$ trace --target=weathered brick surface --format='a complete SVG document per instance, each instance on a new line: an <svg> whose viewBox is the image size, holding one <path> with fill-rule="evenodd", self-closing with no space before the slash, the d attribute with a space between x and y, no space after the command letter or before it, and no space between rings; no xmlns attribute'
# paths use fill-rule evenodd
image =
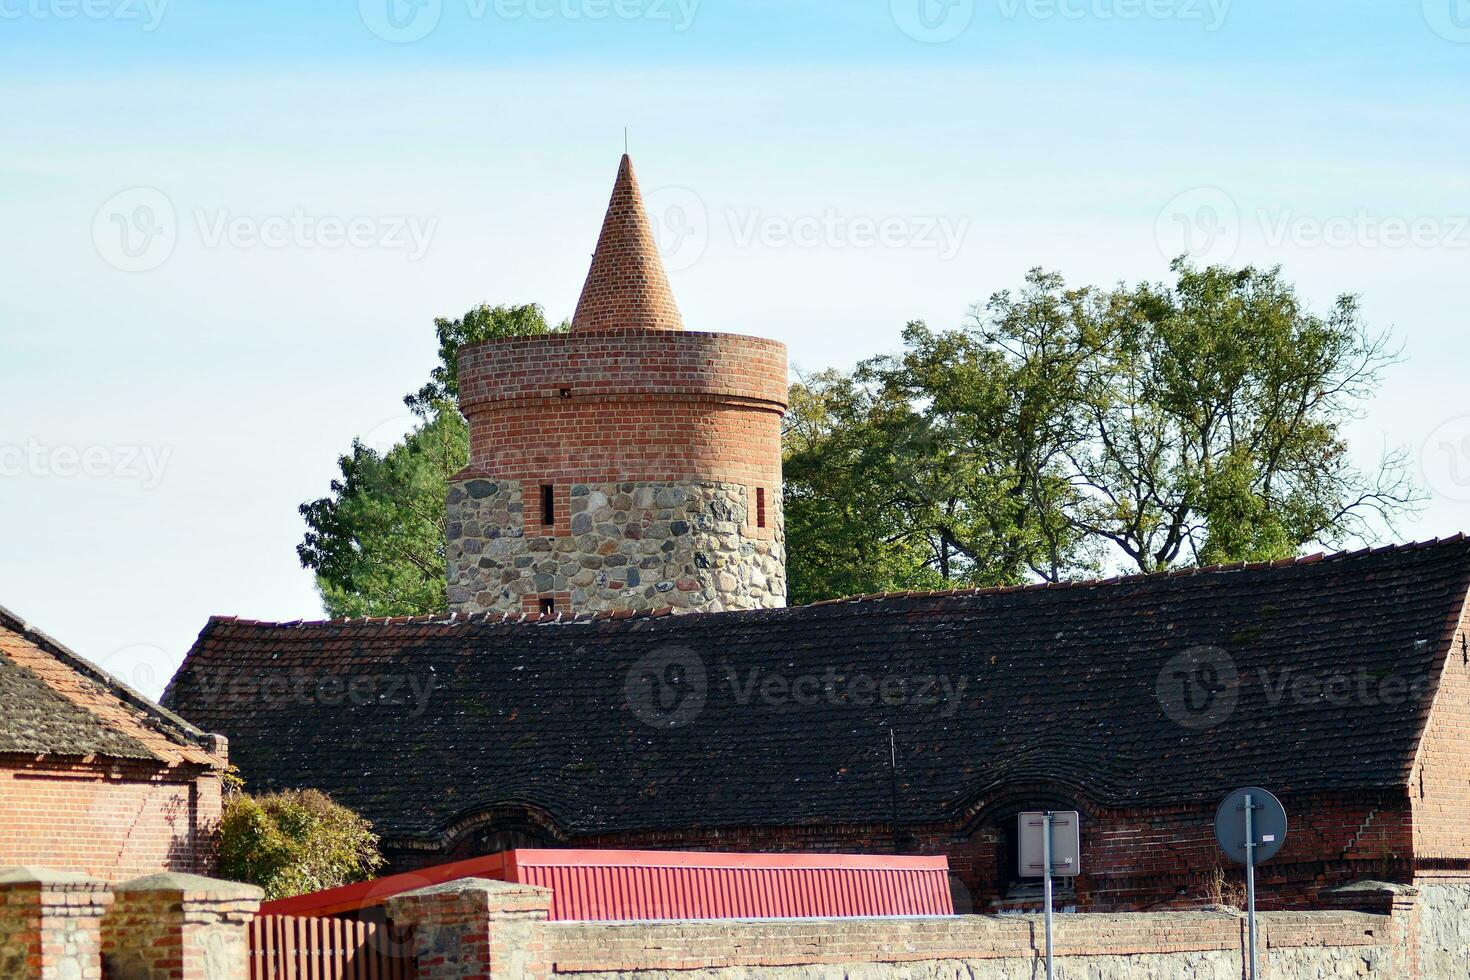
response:
<svg viewBox="0 0 1470 980"><path fill-rule="evenodd" d="M628 154L623 155L593 260L573 320L573 330L584 331L630 326L658 330L679 330L683 326L647 218L638 183Z"/></svg>
<svg viewBox="0 0 1470 980"><path fill-rule="evenodd" d="M390 899L387 907L396 925L414 929L418 980L487 980L491 977L520 977L536 971L544 958L543 928L549 915L552 893L542 888L478 879L464 879L403 894Z"/></svg>
<svg viewBox="0 0 1470 980"><path fill-rule="evenodd" d="M40 869L0 867L0 978L7 980L99 980L102 972L99 957L101 917L112 899L105 882L77 874Z"/></svg>
<svg viewBox="0 0 1470 980"><path fill-rule="evenodd" d="M390 913L402 924L412 924L418 937L419 977L428 980L514 976L528 980L572 975L586 980L753 977L787 980L836 976L1034 980L1044 951L1044 930L1038 916L871 919L739 920L607 923L546 921L547 893L524 886L469 880L399 896L390 903ZM1063 915L1057 918L1055 944L1059 977L1071 980L1239 980L1245 943L1244 920L1237 912ZM1413 947L1416 936L1412 896L1389 902L1386 914L1344 911L1262 913L1259 926L1260 952L1273 980L1375 977L1392 980L1463 976L1463 965L1449 964L1450 973L1418 973Z"/></svg>
<svg viewBox="0 0 1470 980"><path fill-rule="evenodd" d="M461 354L461 406L471 424L470 465L450 483L446 533L450 607L458 612L538 611L542 599L565 594L571 613L667 608L712 611L785 605L785 561L782 529L780 424L786 401L786 353L779 343L734 335L621 328L494 341L466 347ZM549 485L554 506L551 522L544 521L541 495ZM642 494L679 497L670 503L633 499Z"/></svg>
<svg viewBox="0 0 1470 980"><path fill-rule="evenodd" d="M247 927L257 912L263 892L255 886L213 880L190 875L165 873L143 877L117 886L115 903L102 922L102 949L108 971L108 980L247 980Z"/></svg>
<svg viewBox="0 0 1470 980"><path fill-rule="evenodd" d="M146 761L40 761L0 756L0 865L32 865L83 872L115 882L162 869L202 873L212 871L215 836L221 812L220 780L215 772L188 766L170 767Z"/></svg>

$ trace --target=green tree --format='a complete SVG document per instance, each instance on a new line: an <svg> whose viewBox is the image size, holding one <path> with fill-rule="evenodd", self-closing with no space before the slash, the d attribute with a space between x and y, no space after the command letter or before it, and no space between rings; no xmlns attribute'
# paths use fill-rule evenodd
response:
<svg viewBox="0 0 1470 980"><path fill-rule="evenodd" d="M1353 296L1339 297L1326 317L1310 313L1277 269L1194 268L1181 260L1173 264L1174 284L1069 289L1059 275L1034 269L1019 293L1001 292L974 310L964 329L936 332L917 322L907 326L901 353L864 361L853 373L826 372L794 388L786 435L787 541L793 602L856 592L1062 579L1120 564L1148 572L1185 564L1286 558L1310 542L1335 547L1351 539L1371 540L1419 502L1401 453L1389 453L1365 470L1353 465L1344 425L1359 415L1395 356L1386 337L1367 330Z"/></svg>
<svg viewBox="0 0 1470 980"><path fill-rule="evenodd" d="M1344 425L1358 416L1396 356L1387 335L1368 331L1354 296L1340 296L1325 317L1310 313L1278 269L1195 267L1177 259L1174 285L1121 287L1074 304L1064 341L1077 368L1067 382L1070 400L1080 407L1080 424L1065 451L1067 480L1081 495L1067 517L1079 536L1112 546L1136 569L1150 573L1181 563L1216 563L1289 557L1309 542L1335 547L1351 539L1372 540L1420 502L1401 452L1387 454L1366 471L1353 464ZM1025 303L1054 301L1062 287L1038 273L1032 277L1039 292ZM990 330L1000 342L1011 335L1003 317ZM1031 357L1011 355L1011 363L1025 367Z"/></svg>
<svg viewBox="0 0 1470 980"><path fill-rule="evenodd" d="M308 528L297 550L302 566L313 570L326 612L333 617L435 614L445 609L444 515L448 481L468 460L468 426L458 409L458 351L463 345L496 338L542 334L568 328L565 323L553 328L536 305L486 307L482 304L456 319L439 318L434 321L440 361L424 386L403 400L420 421L403 440L381 453L355 439L349 454L338 458L340 476L332 481L329 495L303 504L298 508Z"/></svg>
<svg viewBox="0 0 1470 980"><path fill-rule="evenodd" d="M369 822L317 790L297 790L254 796L238 791L227 794L220 828L219 873L228 879L257 885L265 890L267 900L285 898L370 879L384 863L378 848L379 841Z"/></svg>

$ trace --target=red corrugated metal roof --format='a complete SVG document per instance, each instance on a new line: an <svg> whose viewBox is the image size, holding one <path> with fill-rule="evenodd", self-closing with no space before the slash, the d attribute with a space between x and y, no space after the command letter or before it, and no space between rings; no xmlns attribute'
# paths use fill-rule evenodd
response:
<svg viewBox="0 0 1470 980"><path fill-rule="evenodd" d="M782 855L680 852L521 849L265 904L261 914L334 915L376 906L395 894L459 878L481 877L547 887L553 892L551 920L615 920L953 915L946 857L842 855Z"/></svg>

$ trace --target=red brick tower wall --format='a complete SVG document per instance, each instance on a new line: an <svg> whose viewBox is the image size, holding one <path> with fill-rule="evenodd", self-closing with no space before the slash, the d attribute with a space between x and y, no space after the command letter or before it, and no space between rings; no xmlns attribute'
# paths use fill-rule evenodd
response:
<svg viewBox="0 0 1470 980"><path fill-rule="evenodd" d="M784 606L786 586L781 494L780 422L786 406L787 360L783 344L734 334L685 332L653 241L629 159L624 157L571 333L497 340L465 347L460 354L460 402L471 428L471 463L450 485L446 532L449 602L457 612L583 612L672 607L687 612Z"/></svg>

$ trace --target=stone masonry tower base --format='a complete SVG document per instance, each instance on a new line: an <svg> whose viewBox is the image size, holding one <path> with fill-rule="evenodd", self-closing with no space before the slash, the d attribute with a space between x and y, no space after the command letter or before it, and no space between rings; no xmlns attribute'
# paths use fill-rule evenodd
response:
<svg viewBox="0 0 1470 980"><path fill-rule="evenodd" d="M631 164L625 155L571 333L487 341L460 352L460 401L471 428L470 465L450 482L446 535L449 603L458 612L569 613L672 608L681 611L715 611L783 606L786 590L781 494L780 422L786 406L787 360L783 344L748 336L685 332L652 238Z"/></svg>

